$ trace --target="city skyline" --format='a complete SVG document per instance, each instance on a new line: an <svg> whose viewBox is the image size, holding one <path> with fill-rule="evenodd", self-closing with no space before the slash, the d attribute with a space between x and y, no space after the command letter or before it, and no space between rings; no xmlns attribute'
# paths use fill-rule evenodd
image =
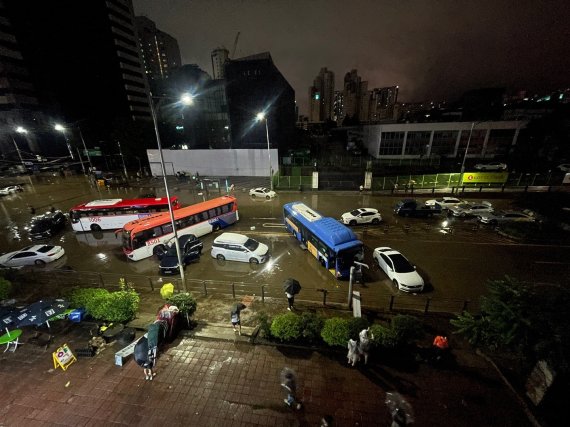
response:
<svg viewBox="0 0 570 427"><path fill-rule="evenodd" d="M158 3L147 0L134 0L135 15L149 16L159 28L175 37L179 42L183 63L195 63L212 75L210 52L223 45L232 53L236 33L241 32L235 56L239 57L269 51L276 64L293 87L301 114L308 114L307 89L321 68L326 67L335 73L335 89L340 88L345 74L356 68L369 88L399 85L401 102L441 99L452 101L468 90L483 87L505 87L512 90L525 89L531 92L554 90L568 86L567 72L570 62L565 47L570 39L570 31L565 24L570 14L570 5L562 1L543 3L503 1L485 1L461 4L453 1L415 2L412 11L407 3L359 0L347 7L344 2L315 0L310 2L288 1L263 2L255 1L232 2L224 0L206 2L201 0L190 3L174 0Z"/></svg>

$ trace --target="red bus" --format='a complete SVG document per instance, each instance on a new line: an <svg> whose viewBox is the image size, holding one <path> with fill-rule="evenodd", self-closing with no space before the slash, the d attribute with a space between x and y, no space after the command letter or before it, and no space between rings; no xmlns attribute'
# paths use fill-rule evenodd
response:
<svg viewBox="0 0 570 427"><path fill-rule="evenodd" d="M70 218L73 230L77 232L86 231L94 231L120 229L128 222L163 212L168 212L168 200L165 196L161 198L143 198L126 200L122 199L106 199L96 200L78 205L74 207L70 210ZM179 209L180 207L177 196L174 196L170 198L173 210Z"/></svg>

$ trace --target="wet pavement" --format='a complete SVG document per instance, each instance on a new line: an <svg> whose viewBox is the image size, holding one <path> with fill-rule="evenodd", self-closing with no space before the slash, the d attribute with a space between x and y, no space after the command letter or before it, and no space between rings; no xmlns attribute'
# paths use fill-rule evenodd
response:
<svg viewBox="0 0 570 427"><path fill-rule="evenodd" d="M84 348L92 324L61 324L53 327L55 338L48 351L27 342L15 352L0 354L0 382L2 389L0 408L0 426L97 426L120 425L155 426L164 425L217 426L317 426L324 415L331 415L335 426L390 426L390 417L384 402L387 391L399 391L413 405L417 426L441 425L456 426L531 426L514 396L485 361L458 346L453 350L458 364L449 369L416 363L408 358L400 362L380 353L373 353L368 366L347 367L345 352L253 344L249 341L252 328L244 327L242 336L234 335L230 325L200 323L195 330L186 332L160 353L154 381L145 381L141 368L130 359L121 367L113 365L116 346L107 347L94 358L80 358L65 371L53 368L51 352L65 342L73 349ZM293 368L298 374L298 396L304 406L299 412L283 404L284 394L280 387L279 374L284 366Z"/></svg>

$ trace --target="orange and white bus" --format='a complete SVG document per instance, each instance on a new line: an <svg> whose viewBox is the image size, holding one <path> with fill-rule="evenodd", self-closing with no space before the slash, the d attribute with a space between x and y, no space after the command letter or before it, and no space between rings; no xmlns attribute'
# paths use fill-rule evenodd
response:
<svg viewBox="0 0 570 427"><path fill-rule="evenodd" d="M232 196L224 196L179 209L173 212L178 236L189 234L193 234L198 237L226 227L236 222L239 218L236 198ZM163 213L132 221L124 225L122 232L122 243L123 251L129 259L136 261L155 255L161 255L166 249L166 242L173 237L172 223L169 213Z"/></svg>
<svg viewBox="0 0 570 427"><path fill-rule="evenodd" d="M162 212L168 212L168 200L165 196L161 198L116 199L104 199L91 201L87 203L83 203L74 207L70 211L70 218L73 230L77 232L88 231L114 230L120 229L128 222ZM173 209L178 209L180 206L177 196L172 196L170 200Z"/></svg>

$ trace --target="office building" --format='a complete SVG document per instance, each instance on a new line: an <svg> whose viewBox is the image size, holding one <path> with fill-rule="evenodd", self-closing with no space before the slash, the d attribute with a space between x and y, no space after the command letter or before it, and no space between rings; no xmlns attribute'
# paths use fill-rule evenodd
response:
<svg viewBox="0 0 570 427"><path fill-rule="evenodd" d="M80 127L88 146L100 146L109 153L118 152L116 142L120 134L123 150L129 150L127 140L130 134L127 130L132 128L141 129L141 123L151 125L151 117L148 96L148 87L141 59L133 9L131 0L95 0L87 2L64 0L53 2L39 2L28 0L5 2L4 12L9 18L22 56L28 65L30 79L40 106L51 119L49 132L53 133L53 123L57 121ZM43 130L33 123L22 123L33 135ZM144 141L138 138L138 148L144 148ZM63 139L60 132L56 138Z"/></svg>
<svg viewBox="0 0 570 427"><path fill-rule="evenodd" d="M335 91L334 93L333 108L333 120L340 124L341 121L344 116L344 99L343 92L341 91Z"/></svg>
<svg viewBox="0 0 570 427"><path fill-rule="evenodd" d="M221 79L225 79L225 65L228 60L229 56L229 52L225 47L220 47L211 52L212 71L212 75L214 80Z"/></svg>
<svg viewBox="0 0 570 427"><path fill-rule="evenodd" d="M394 108L397 102L399 86L390 86L392 87L376 88L370 91L370 101L369 106L368 121L372 123L387 120L395 120L394 112Z"/></svg>
<svg viewBox="0 0 570 427"><path fill-rule="evenodd" d="M404 123L362 126L363 138L363 143L372 157L380 159L418 159L424 157L463 158L469 140L468 152L466 158L491 159L495 157L504 158L516 143L521 129L528 124L524 121L490 121L477 123L473 127L473 122Z"/></svg>
<svg viewBox="0 0 570 427"><path fill-rule="evenodd" d="M180 52L177 40L170 35L156 28L156 24L151 20L144 16L137 16L135 19L138 38L140 44L142 60L149 85L153 88L155 81L167 79L175 69L181 66L181 59Z"/></svg>
<svg viewBox="0 0 570 427"><path fill-rule="evenodd" d="M228 103L231 128L232 148L267 148L267 143L265 127L263 123L256 122L256 115L260 112L266 112L270 143L273 148L284 149L293 138L295 126L295 94L293 89L275 65L268 51L258 54L228 61L225 68L226 84L226 94Z"/></svg>

